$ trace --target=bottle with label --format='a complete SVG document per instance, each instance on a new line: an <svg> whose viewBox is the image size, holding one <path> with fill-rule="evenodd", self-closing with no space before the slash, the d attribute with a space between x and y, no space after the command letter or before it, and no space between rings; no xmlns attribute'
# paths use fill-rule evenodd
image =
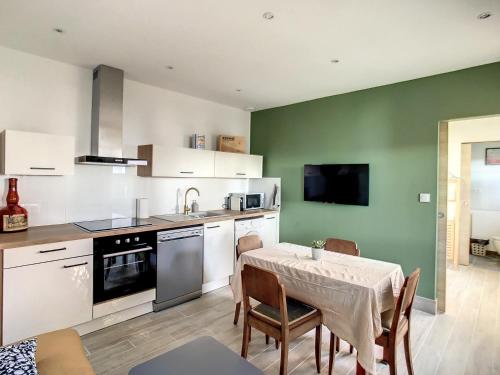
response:
<svg viewBox="0 0 500 375"><path fill-rule="evenodd" d="M28 229L28 213L26 209L18 205L19 200L19 196L17 190L17 178L9 178L9 188L6 201L7 201L7 207L2 208L0 211L1 224L0 228L0 232L11 232L22 231Z"/></svg>

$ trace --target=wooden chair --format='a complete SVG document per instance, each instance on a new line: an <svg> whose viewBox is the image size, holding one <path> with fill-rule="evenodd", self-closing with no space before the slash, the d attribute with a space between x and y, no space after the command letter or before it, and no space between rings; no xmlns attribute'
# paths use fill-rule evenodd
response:
<svg viewBox="0 0 500 375"><path fill-rule="evenodd" d="M324 250L355 256L360 256L360 251L355 241L333 238L328 238L325 242ZM335 335L331 332L330 345L330 352L334 351L338 352L340 349L340 338L337 336L335 341L332 341ZM352 355L353 352L353 347L350 343L350 348L349 350Z"/></svg>
<svg viewBox="0 0 500 375"><path fill-rule="evenodd" d="M244 311L244 326L241 356L247 358L249 342L249 333L252 326L281 342L281 352L280 375L287 374L288 352L289 342L315 328L316 332L315 347L316 370L320 374L321 350L321 337L322 319L321 312L317 309L291 298L287 298L284 286L280 282L278 276L272 272L246 264L242 271L242 284ZM250 298L261 303L254 307L250 306Z"/></svg>
<svg viewBox="0 0 500 375"><path fill-rule="evenodd" d="M325 245L324 250L331 251L348 255L360 256L360 251L357 245L354 241L340 239L334 238L329 238L325 240Z"/></svg>
<svg viewBox="0 0 500 375"><path fill-rule="evenodd" d="M236 248L236 255L238 260L242 253L253 250L258 249L263 247L262 241L258 235L246 235L248 236L241 237L238 241ZM241 302L237 302L235 309L234 319L233 321L234 325L237 325L239 318L241 306Z"/></svg>
<svg viewBox="0 0 500 375"><path fill-rule="evenodd" d="M383 332L375 341L376 345L384 347L383 356L383 360L389 364L390 375L397 375L397 354L396 350L401 341L404 341L405 354L407 369L409 375L414 375L410 342L410 329L412 308L420 276L420 268L417 268L410 276L406 277L404 284L396 301L395 309L382 313L382 320ZM332 359L329 360L329 374L332 374Z"/></svg>

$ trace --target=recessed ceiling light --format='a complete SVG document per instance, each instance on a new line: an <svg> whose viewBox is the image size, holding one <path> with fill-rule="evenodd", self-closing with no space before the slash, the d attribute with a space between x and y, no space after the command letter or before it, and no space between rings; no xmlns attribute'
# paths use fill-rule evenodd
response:
<svg viewBox="0 0 500 375"><path fill-rule="evenodd" d="M61 34L65 32L64 31L62 28L54 28L53 31L54 31Z"/></svg>
<svg viewBox="0 0 500 375"><path fill-rule="evenodd" d="M246 111L250 111L250 112L255 110L256 108L252 106L247 107L245 109Z"/></svg>
<svg viewBox="0 0 500 375"><path fill-rule="evenodd" d="M483 20L491 17L492 15L492 13L490 12L482 12L484 13L480 13L477 17L478 19Z"/></svg>
<svg viewBox="0 0 500 375"><path fill-rule="evenodd" d="M275 17L273 13L271 12L267 12L263 13L263 18L267 20L271 20Z"/></svg>
<svg viewBox="0 0 500 375"><path fill-rule="evenodd" d="M340 60L338 59L332 59L330 62L334 64L336 64L340 62Z"/></svg>
<svg viewBox="0 0 500 375"><path fill-rule="evenodd" d="M175 68L173 66L169 65L165 66L165 68L169 70L173 70Z"/></svg>

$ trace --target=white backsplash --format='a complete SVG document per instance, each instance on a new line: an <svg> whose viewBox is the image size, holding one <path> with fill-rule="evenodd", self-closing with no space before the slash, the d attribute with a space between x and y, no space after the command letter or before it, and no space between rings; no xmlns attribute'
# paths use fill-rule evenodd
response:
<svg viewBox="0 0 500 375"><path fill-rule="evenodd" d="M201 210L221 208L224 196L231 192L246 192L248 180L209 179L142 178L136 176L136 168L77 165L73 176L55 177L19 176L20 203L29 210L29 222L31 226L108 218L115 216L129 217L135 215L135 199L139 197L149 197L150 214L170 213L182 206L178 198L190 185L200 189L201 196L198 200ZM59 62L14 50L0 47L0 130L8 129L74 136L76 141L76 157L90 153L91 110L92 96L92 70ZM123 156L136 157L138 144L157 144L188 148L190 135L194 133L206 134L207 140L206 149L215 149L215 138L221 134L246 136L247 152L250 146L250 112L137 82L125 78L124 83L123 131ZM8 176L0 176L1 207L5 205L5 200Z"/></svg>
<svg viewBox="0 0 500 375"><path fill-rule="evenodd" d="M195 178L145 178L136 176L136 167L127 168L104 166L76 165L74 176L12 176L18 178L18 190L20 198L20 204L28 210L30 226L57 224L70 222L103 219L113 217L135 217L135 198L144 197L149 199L150 215L180 212L182 208L185 190L193 185L201 192L198 198L195 192L189 192L188 203L196 199L201 210L221 209L227 194L233 192L246 192L248 188L248 180L235 179ZM8 176L1 176L0 189L2 200L1 206L4 206L8 187Z"/></svg>

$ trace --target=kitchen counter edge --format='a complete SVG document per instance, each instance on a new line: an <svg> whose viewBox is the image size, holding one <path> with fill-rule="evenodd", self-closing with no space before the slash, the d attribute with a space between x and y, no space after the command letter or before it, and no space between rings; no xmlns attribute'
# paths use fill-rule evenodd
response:
<svg viewBox="0 0 500 375"><path fill-rule="evenodd" d="M0 249L9 249L42 244L84 239L88 239L153 231L159 231L205 224L211 222L249 218L275 213L279 213L279 210L265 209L242 212L225 210L225 214L229 216L219 216L194 220L189 220L181 222L172 222L152 217L146 220L153 224L151 225L133 228L124 228L92 233L80 229L73 224L61 224L32 227L25 231L13 233L4 233L0 234Z"/></svg>

